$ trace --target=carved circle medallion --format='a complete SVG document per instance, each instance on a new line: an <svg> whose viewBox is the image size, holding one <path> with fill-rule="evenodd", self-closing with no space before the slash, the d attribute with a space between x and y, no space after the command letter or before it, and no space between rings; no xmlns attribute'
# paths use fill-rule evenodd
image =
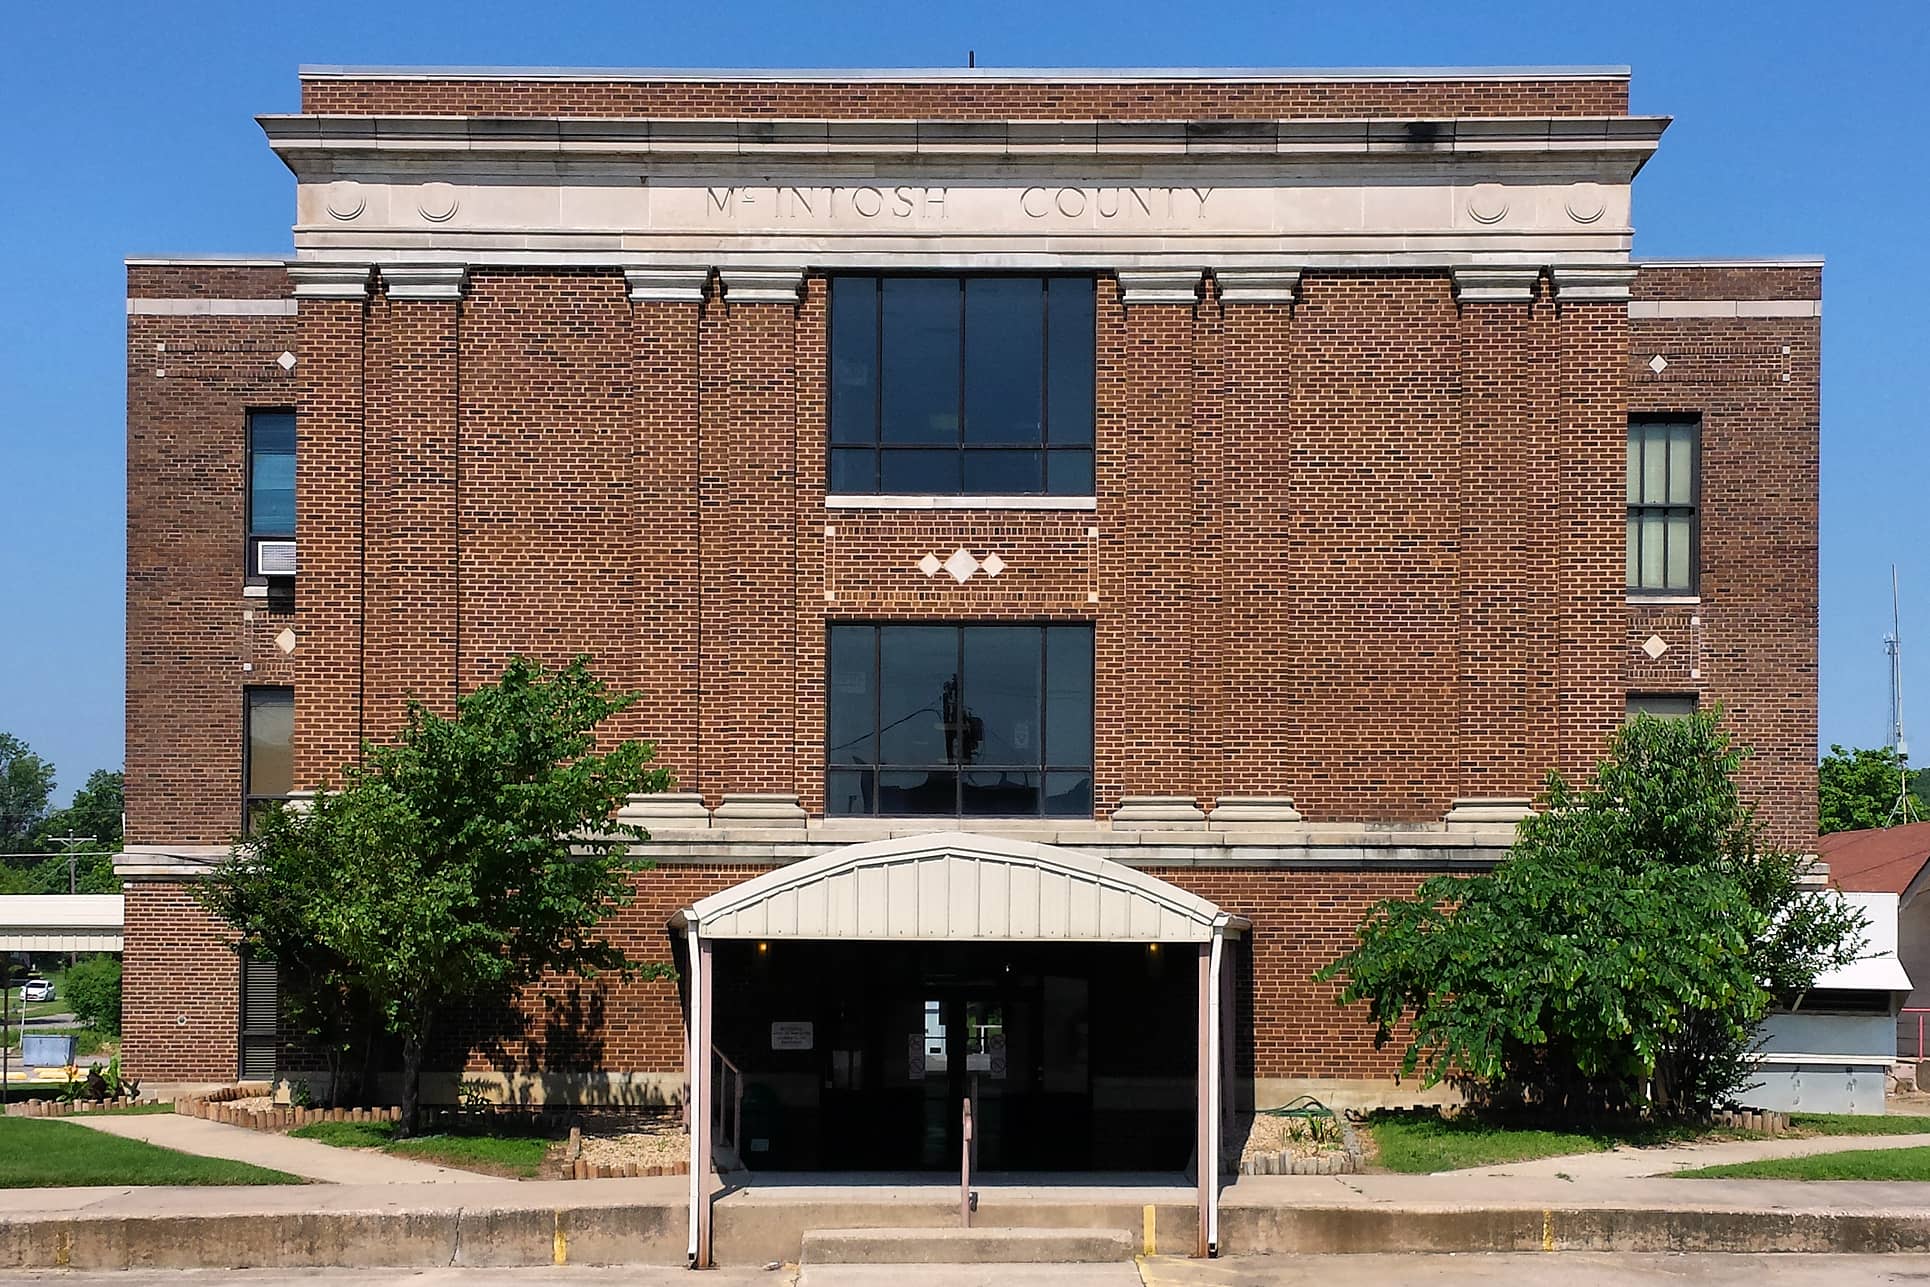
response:
<svg viewBox="0 0 1930 1287"><path fill-rule="evenodd" d="M422 186L418 199L418 209L422 217L433 222L443 222L453 217L459 206L458 193L452 185L441 182L432 182Z"/></svg>
<svg viewBox="0 0 1930 1287"><path fill-rule="evenodd" d="M1503 185L1494 183L1482 183L1475 186L1469 194L1467 208L1469 216L1480 224L1495 224L1505 218L1509 210L1508 192Z"/></svg>
<svg viewBox="0 0 1930 1287"><path fill-rule="evenodd" d="M339 180L329 184L325 190L324 199L325 208L331 217L341 221L353 220L364 210L366 202L359 183L348 180Z"/></svg>
<svg viewBox="0 0 1930 1287"><path fill-rule="evenodd" d="M1585 224L1592 223L1601 218L1605 210L1605 197L1601 184L1585 181L1571 184L1565 205L1567 212L1574 221Z"/></svg>

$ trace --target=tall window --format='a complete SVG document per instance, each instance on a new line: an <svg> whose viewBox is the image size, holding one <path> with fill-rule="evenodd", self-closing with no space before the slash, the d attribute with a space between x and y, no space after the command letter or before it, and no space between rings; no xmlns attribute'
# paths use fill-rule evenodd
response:
<svg viewBox="0 0 1930 1287"><path fill-rule="evenodd" d="M284 575L292 570L293 542L295 534L295 414L287 410L252 410L247 416L247 529L246 574L249 578ZM266 542L277 542L264 552L260 547Z"/></svg>
<svg viewBox="0 0 1930 1287"><path fill-rule="evenodd" d="M1627 584L1630 592L1640 594L1692 594L1697 592L1699 552L1699 425L1693 420L1634 419L1629 423L1627 479Z"/></svg>
<svg viewBox="0 0 1930 1287"><path fill-rule="evenodd" d="M830 815L1091 816L1093 749L1093 632L1091 626L986 626L837 625L830 628L826 808Z"/></svg>
<svg viewBox="0 0 1930 1287"><path fill-rule="evenodd" d="M837 276L831 286L830 492L837 493L1092 495L1094 489L1095 287L1090 277L1025 277Z"/></svg>
<svg viewBox="0 0 1930 1287"><path fill-rule="evenodd" d="M287 410L256 410L248 413L248 529L251 536L293 537L295 530L295 414Z"/></svg>
<svg viewBox="0 0 1930 1287"><path fill-rule="evenodd" d="M285 687L251 687L244 690L244 760L243 764L244 830L249 828L257 811L274 801L286 799L293 790L292 749L294 689Z"/></svg>

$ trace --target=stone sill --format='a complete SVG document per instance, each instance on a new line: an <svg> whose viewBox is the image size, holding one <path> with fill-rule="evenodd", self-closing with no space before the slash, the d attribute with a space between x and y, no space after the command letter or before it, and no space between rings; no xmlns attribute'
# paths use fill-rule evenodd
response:
<svg viewBox="0 0 1930 1287"><path fill-rule="evenodd" d="M906 494L827 494L823 504L829 509L931 510L1077 511L1096 510L1096 496Z"/></svg>

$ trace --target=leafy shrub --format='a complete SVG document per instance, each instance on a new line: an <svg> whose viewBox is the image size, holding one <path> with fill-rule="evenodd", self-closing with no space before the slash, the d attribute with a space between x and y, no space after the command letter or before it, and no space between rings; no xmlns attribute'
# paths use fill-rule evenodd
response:
<svg viewBox="0 0 1930 1287"><path fill-rule="evenodd" d="M1638 718L1614 735L1609 756L1580 791L1551 774L1542 812L1523 823L1508 861L1482 876L1429 879L1412 898L1383 901L1357 929L1357 947L1319 972L1320 979L1344 978L1340 1003L1367 1002L1379 1045L1411 1020L1404 1070L1422 1069L1428 1085L1451 1079L1488 1107L1530 1104L1571 1119L1647 1107L1680 1116L1699 1116L1747 1089L1753 1069L1751 1043L1772 996L1803 990L1820 971L1853 961L1861 951L1861 915L1803 886L1804 859L1765 848L1755 815L1741 802L1734 780L1743 755L1719 729L1719 711L1672 719Z"/></svg>
<svg viewBox="0 0 1930 1287"><path fill-rule="evenodd" d="M66 999L77 1018L89 1027L111 1035L118 1035L121 1029L122 1007L122 964L113 956L97 956L79 962L68 970L65 983Z"/></svg>

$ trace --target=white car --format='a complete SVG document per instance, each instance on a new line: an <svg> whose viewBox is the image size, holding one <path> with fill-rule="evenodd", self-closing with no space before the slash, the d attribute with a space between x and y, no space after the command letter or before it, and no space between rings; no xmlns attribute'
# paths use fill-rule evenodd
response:
<svg viewBox="0 0 1930 1287"><path fill-rule="evenodd" d="M29 978L21 988L21 1003L47 1002L55 999L56 989L49 980L38 978Z"/></svg>

